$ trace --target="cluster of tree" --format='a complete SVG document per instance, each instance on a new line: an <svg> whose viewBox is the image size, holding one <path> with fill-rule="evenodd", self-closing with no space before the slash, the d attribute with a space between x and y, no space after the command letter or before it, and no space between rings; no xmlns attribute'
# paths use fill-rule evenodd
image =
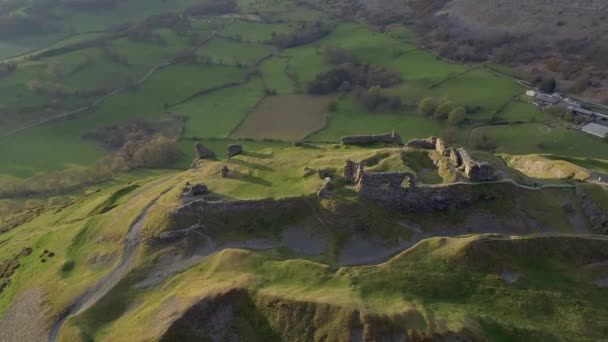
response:
<svg viewBox="0 0 608 342"><path fill-rule="evenodd" d="M320 39L328 35L332 31L331 27L321 22L315 22L314 24L302 23L300 28L290 33L278 34L280 33L273 32L271 38L267 43L283 48L290 48L311 43Z"/></svg>
<svg viewBox="0 0 608 342"><path fill-rule="evenodd" d="M9 75L17 69L17 65L16 63L12 63L8 62L10 63L0 63L0 78L3 77L5 77Z"/></svg>
<svg viewBox="0 0 608 342"><path fill-rule="evenodd" d="M373 86L368 89L361 87L356 88L353 93L356 102L368 111L373 112L379 112L398 111L402 109L403 105L402 101L400 97L388 94L379 86Z"/></svg>
<svg viewBox="0 0 608 342"><path fill-rule="evenodd" d="M144 25L138 25L131 28L127 33L127 37L130 41L137 42L154 44L164 46L168 45L166 39L156 32L151 27Z"/></svg>
<svg viewBox="0 0 608 342"><path fill-rule="evenodd" d="M456 105L455 103L448 101L437 101L430 97L420 100L418 107L419 112L424 115L445 123L450 126L456 126L462 123L466 120L467 110L465 107Z"/></svg>
<svg viewBox="0 0 608 342"><path fill-rule="evenodd" d="M212 14L217 14L232 13L237 12L238 6L237 0L204 0L199 3L185 10L185 14L192 16L202 16Z"/></svg>
<svg viewBox="0 0 608 342"><path fill-rule="evenodd" d="M577 124L583 123L586 119L582 116L576 114L569 110L565 107L561 106L550 106L545 109L546 112L559 119L569 122Z"/></svg>
<svg viewBox="0 0 608 342"><path fill-rule="evenodd" d="M176 140L158 134L149 137L145 140L127 142L120 149L89 167L80 167L41 174L25 179L0 182L0 197L8 198L41 194L57 194L71 191L86 186L100 183L111 179L118 174L137 168L157 168L169 166L181 157L181 150Z"/></svg>
<svg viewBox="0 0 608 342"><path fill-rule="evenodd" d="M117 124L106 127L98 128L84 134L83 139L92 140L99 144L105 148L113 150L118 150L129 144L137 144L144 143L149 140L154 136L161 135L171 139L179 137L183 131L185 122L185 118L176 116L168 119L157 121L136 121Z"/></svg>
<svg viewBox="0 0 608 342"><path fill-rule="evenodd" d="M138 26L143 26L149 28L166 28L170 29L179 35L184 35L191 31L191 22L184 14L180 13L165 13L151 16L147 18L140 24Z"/></svg>
<svg viewBox="0 0 608 342"><path fill-rule="evenodd" d="M533 80L533 83L538 87L540 91L551 94L555 92L557 85L557 83L555 79L550 77L545 77L539 76Z"/></svg>
<svg viewBox="0 0 608 342"><path fill-rule="evenodd" d="M313 81L309 83L308 90L309 94L322 95L338 91L349 91L358 87L368 89L373 86L379 86L384 88L392 86L401 82L400 75L383 67L369 64L365 64L346 63L337 66L326 72L319 73Z"/></svg>

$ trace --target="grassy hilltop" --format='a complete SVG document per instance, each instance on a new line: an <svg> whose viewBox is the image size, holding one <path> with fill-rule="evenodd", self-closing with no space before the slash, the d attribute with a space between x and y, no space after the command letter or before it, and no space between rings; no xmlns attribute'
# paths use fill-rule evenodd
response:
<svg viewBox="0 0 608 342"><path fill-rule="evenodd" d="M338 184L327 200L313 196L324 181L315 173L306 177L303 168L331 168L339 176L345 159L367 160L369 172L406 171L414 173L419 186L442 186L451 181L449 173L433 165L434 151L379 146L364 148L335 145L312 145L248 151L227 161L200 161L196 169L169 174L145 173L108 182L62 203L9 217L19 223L2 234L0 260L20 265L13 272L3 273L0 309L5 318L0 323L16 336L25 332L44 335L46 325L35 326L39 320L53 321L88 288L112 275L124 255L122 238L135 228L141 236L125 278L116 278L116 285L68 320L59 332L59 340L122 340L136 332L143 339L205 338L209 332L221 337L234 331L240 338L267 340L347 339L358 334L378 339L389 334L470 336L475 338L552 340L558 336L574 340L604 336L606 329L602 320L590 319L605 316L606 240L592 233L574 187L563 181L569 177L585 178L586 169L545 158L547 173L531 172L524 160L538 163L540 157L478 155L493 162L505 176L527 185L536 182L564 187L518 189L511 182L475 185L493 198L463 209L427 214L401 214L358 199L352 188ZM172 225L169 213L187 200L179 196L185 183L204 182L209 188L208 200L239 200L306 196L308 205L284 212L244 212L217 219L209 216L198 233L173 241L158 240L165 233L185 228ZM233 314L219 326L196 325L202 311L209 317L222 317L221 308L231 308ZM588 183L585 188L604 211L608 203L605 188ZM29 324L9 325L21 311L34 307L42 308ZM219 171L224 164L232 170L229 178L220 178ZM438 238L434 236L462 236L466 237ZM532 234L522 238L511 234Z"/></svg>

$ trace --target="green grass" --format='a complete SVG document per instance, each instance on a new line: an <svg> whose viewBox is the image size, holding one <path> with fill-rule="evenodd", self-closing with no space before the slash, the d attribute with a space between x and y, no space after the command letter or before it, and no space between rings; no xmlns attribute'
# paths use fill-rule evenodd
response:
<svg viewBox="0 0 608 342"><path fill-rule="evenodd" d="M287 73L294 81L297 92L306 92L308 83L315 79L318 73L328 70L332 67L326 64L321 50L320 50L308 45L284 50L281 56L287 56L289 59L287 69Z"/></svg>
<svg viewBox="0 0 608 342"><path fill-rule="evenodd" d="M260 68L265 85L267 89L275 91L280 95L291 94L294 92L294 86L293 82L289 77L286 72L287 67L289 62L289 58L272 58L261 64Z"/></svg>
<svg viewBox="0 0 608 342"><path fill-rule="evenodd" d="M241 43L233 40L220 38L215 38L198 50L199 55L210 57L215 64L240 65L245 66L254 64L261 59L269 55L273 52L273 47L251 43Z"/></svg>
<svg viewBox="0 0 608 342"><path fill-rule="evenodd" d="M239 38L245 41L256 43L264 43L270 40L273 32L278 33L294 30L294 24L288 23L260 23L237 20L229 25L222 31L222 35L233 38Z"/></svg>
<svg viewBox="0 0 608 342"><path fill-rule="evenodd" d="M536 122L549 121L553 119L551 115L546 112L541 110L533 104L527 102L519 101L513 101L502 111L499 113L498 117L501 121L503 120L509 122Z"/></svg>
<svg viewBox="0 0 608 342"><path fill-rule="evenodd" d="M440 135L443 130L442 126L438 123L423 117L417 114L405 113L368 113L355 103L352 97L348 96L343 98L339 103L337 112L330 114L330 118L327 127L307 138L314 141L339 141L341 136L347 135L370 134L377 134L389 132L394 129L400 134L404 141L418 137L436 136Z"/></svg>
<svg viewBox="0 0 608 342"><path fill-rule="evenodd" d="M524 89L512 80L493 75L487 72L475 69L448 81L433 89L432 92L435 98L444 99L463 105L470 107L482 107L479 113L469 117L473 120L481 120L486 119L495 113L514 96L523 92Z"/></svg>
<svg viewBox="0 0 608 342"><path fill-rule="evenodd" d="M525 124L523 125L509 125L486 127L475 130L472 135L485 135L495 141L498 145L497 152L515 154L553 154L571 157L599 159L608 159L608 146L606 142L581 132L561 127L552 128L539 124Z"/></svg>
<svg viewBox="0 0 608 342"><path fill-rule="evenodd" d="M192 100L171 109L174 113L187 116L186 129L183 136L187 138L198 137L227 137L230 133L253 108L264 95L260 79L256 78L240 86L227 88Z"/></svg>

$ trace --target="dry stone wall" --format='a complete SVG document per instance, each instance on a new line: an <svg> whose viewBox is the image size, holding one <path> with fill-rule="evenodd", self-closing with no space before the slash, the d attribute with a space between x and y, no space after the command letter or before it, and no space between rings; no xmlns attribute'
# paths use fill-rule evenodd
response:
<svg viewBox="0 0 608 342"><path fill-rule="evenodd" d="M347 145L368 145L378 143L395 144L399 145L403 145L402 139L399 134L394 131L385 134L377 135L363 135L345 136L341 138L342 144Z"/></svg>
<svg viewBox="0 0 608 342"><path fill-rule="evenodd" d="M175 227L188 227L198 224L204 225L208 219L221 220L228 220L232 217L245 213L258 213L260 217L268 213L283 212L295 208L307 206L307 197L287 197L289 198L275 199L238 200L230 201L211 201L203 199L195 200L181 205L171 212L170 217L172 222Z"/></svg>

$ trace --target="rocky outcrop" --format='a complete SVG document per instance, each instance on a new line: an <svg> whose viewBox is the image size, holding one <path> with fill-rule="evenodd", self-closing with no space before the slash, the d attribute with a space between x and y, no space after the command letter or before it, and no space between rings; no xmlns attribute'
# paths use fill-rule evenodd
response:
<svg viewBox="0 0 608 342"><path fill-rule="evenodd" d="M230 169L225 165L220 169L220 175L222 178L226 178L229 177L230 173Z"/></svg>
<svg viewBox="0 0 608 342"><path fill-rule="evenodd" d="M315 170L309 167L304 167L303 171L304 177L309 177L315 174Z"/></svg>
<svg viewBox="0 0 608 342"><path fill-rule="evenodd" d="M585 214L591 223L594 229L597 233L604 234L608 234L608 219L606 215L583 188L579 186L576 190L576 193L581 202L581 205L583 209Z"/></svg>
<svg viewBox="0 0 608 342"><path fill-rule="evenodd" d="M182 192L182 196L198 196L205 195L209 193L208 187L206 185L202 184L196 184L192 185L188 183L183 187Z"/></svg>
<svg viewBox="0 0 608 342"><path fill-rule="evenodd" d="M324 169L319 169L318 172L319 178L324 179L333 177L335 172L334 169L328 168L322 168Z"/></svg>
<svg viewBox="0 0 608 342"><path fill-rule="evenodd" d="M436 149L437 139L438 138L432 137L429 138L425 139L414 139L409 141L405 146L408 147L412 148L431 149Z"/></svg>
<svg viewBox="0 0 608 342"><path fill-rule="evenodd" d="M227 148L227 153L226 155L227 159L230 159L235 156L242 154L244 150L242 145L234 144L230 144Z"/></svg>
<svg viewBox="0 0 608 342"><path fill-rule="evenodd" d="M397 134L395 131L380 135L367 135L345 136L340 139L343 145L369 145L379 143L392 144L403 145L402 140L398 133Z"/></svg>
<svg viewBox="0 0 608 342"><path fill-rule="evenodd" d="M196 230L201 228L201 225L196 224L186 229L174 230L166 231L159 234L155 239L151 240L152 243L169 243L177 241L185 238L191 235Z"/></svg>
<svg viewBox="0 0 608 342"><path fill-rule="evenodd" d="M333 182L332 181L329 177L325 179L324 183L317 193L318 198L326 198L330 197L331 192L334 188L335 187Z"/></svg>
<svg viewBox="0 0 608 342"><path fill-rule="evenodd" d="M201 143L199 142L194 145L195 150L196 154L199 159L212 159L216 157L216 154L211 150L206 147Z"/></svg>

